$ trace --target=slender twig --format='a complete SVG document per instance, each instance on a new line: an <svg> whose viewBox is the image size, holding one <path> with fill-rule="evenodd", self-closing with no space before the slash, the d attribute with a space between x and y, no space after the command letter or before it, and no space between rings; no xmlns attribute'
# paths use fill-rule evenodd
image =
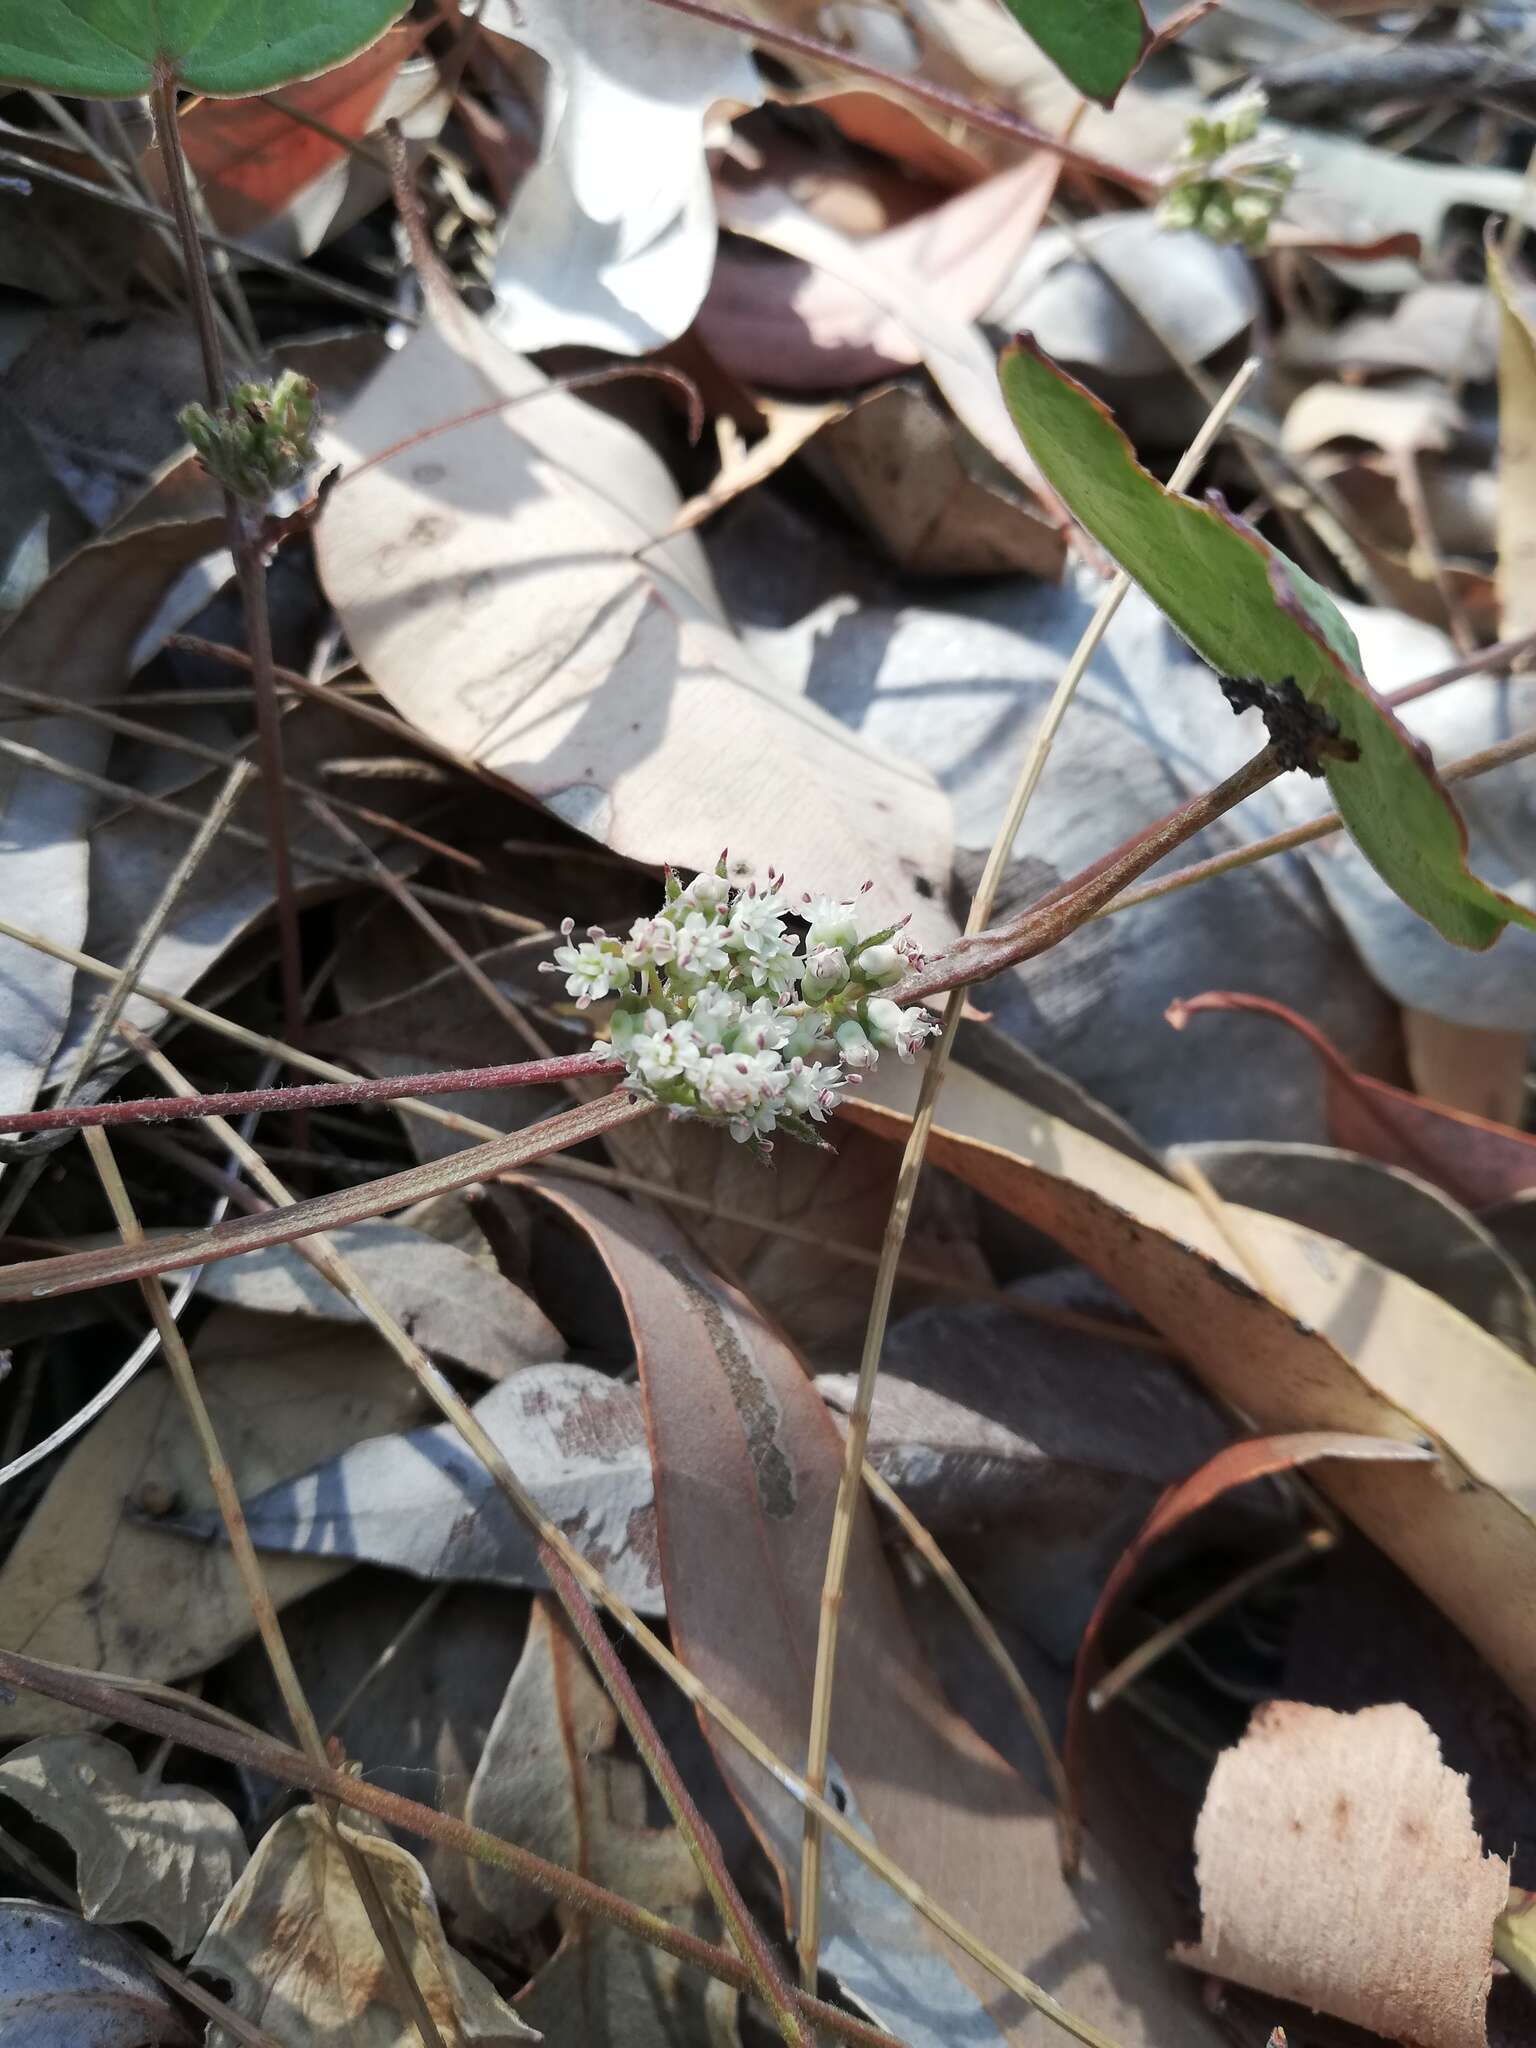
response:
<svg viewBox="0 0 1536 2048"><path fill-rule="evenodd" d="M302 1037L304 1019L302 969L296 892L291 858L280 707L277 700L265 566L261 543L248 509L227 486L223 493L229 547L235 566L249 648L270 862L273 876L285 1034L291 1042ZM228 397L215 311L180 132L175 77L162 69L151 97L154 123L174 218L181 241L190 302L202 352L209 410L217 417L223 413Z"/></svg>
<svg viewBox="0 0 1536 2048"><path fill-rule="evenodd" d="M238 256L249 263L270 271L314 293L339 299L387 321L416 325L416 316L380 295L346 283L310 266L289 260L234 237L192 224L201 244ZM82 196L163 226L177 226L173 214L166 210L113 191L93 181L8 148L0 147L0 169L75 191Z"/></svg>
<svg viewBox="0 0 1536 2048"><path fill-rule="evenodd" d="M246 1522L237 1487L191 1362L187 1346L159 1278L147 1277L139 1283L171 1374L201 1451L236 1572L295 1734L312 1763L327 1764L324 1743L291 1657L273 1599ZM343 1857L391 1972L403 2010L411 2013L425 2048L444 2048L442 2038L412 1968L372 1865L336 1822L333 1806L321 1806L334 1843ZM85 1137L97 1174L125 1244L143 1243L142 1229L104 1131L92 1130Z"/></svg>
<svg viewBox="0 0 1536 2048"><path fill-rule="evenodd" d="M1186 867L1161 880L1145 884L1099 907L1091 914L1094 918L1118 913L1316 841L1344 829L1344 822L1338 811L1330 811L1319 818ZM1536 726L1438 769L1440 782L1450 786L1536 754Z"/></svg>
<svg viewBox="0 0 1536 2048"><path fill-rule="evenodd" d="M296 1203L262 1158L216 1118L209 1128L236 1153L252 1179L282 1208L276 1218L251 1218L257 1224L307 1217L307 1229L288 1231L287 1238L303 1237L300 1253L353 1303L387 1343L535 1536L687 1697L798 1801L817 1804L826 1825L896 1892L1010 1990L1090 2048L1114 2048L1105 2035L1064 2008L1040 1986L987 1947L890 1859L831 1803L800 1780L753 1730L679 1659L543 1511L473 1411L426 1356L355 1268L317 1232L328 1226L315 1218L317 1202ZM168 1060L138 1033L133 1040L145 1058L173 1087L187 1087ZM438 1162L453 1169L443 1188L466 1183L462 1163ZM503 1154L507 1140L478 1148L478 1156ZM586 1113L574 1109L552 1123L566 1124ZM627 1115L643 1112L650 1105L625 1105Z"/></svg>
<svg viewBox="0 0 1536 2048"><path fill-rule="evenodd" d="M929 1054L886 1225L865 1334L824 1572L806 1768L807 1780L820 1792L826 1783L840 1614L876 1384L896 1277L947 1064L964 1007L963 990L951 983L939 1040ZM1108 588L1059 680L1023 765L972 902L965 932L975 942L987 923L1025 815L1066 710L1110 622L1132 585L1128 575L1120 570ZM806 1812L802 1842L799 1945L802 1985L814 1989L818 1972L821 1839L815 1816ZM1232 381L1175 473L1172 488L1181 488L1195 474L1260 365L1251 358ZM1099 890L1116 891L1125 884L1111 857L1100 874L1081 877L1078 891L1036 913L1043 920L1068 918ZM1064 1822L1061 1839L1071 1868L1076 1856L1075 1828ZM1133 841L1125 857L1135 859L1139 850Z"/></svg>
<svg viewBox="0 0 1536 2048"><path fill-rule="evenodd" d="M730 12L701 0L651 0L654 4L736 33L759 44L877 80L889 94L930 106L956 122L999 135L1017 144L1055 154L1068 165L1127 190L1143 201L1155 198L1161 190L1157 180L1141 172L1105 160L1039 128L1008 109L979 102L913 74L895 72L848 49L799 30Z"/></svg>
<svg viewBox="0 0 1536 2048"><path fill-rule="evenodd" d="M477 1862L498 1868L577 1912L601 1920L739 1990L751 1992L752 1980L747 1964L729 1950L713 1944L580 1875L508 1841L357 1776L316 1765L299 1752L265 1738L249 1736L82 1674L74 1674L17 1653L0 1650L0 1685L23 1689L74 1707L86 1714L130 1727L355 1810ZM791 1993L810 2024L858 2048L902 2048L896 2038L825 2002Z"/></svg>
<svg viewBox="0 0 1536 2048"><path fill-rule="evenodd" d="M754 1986L773 2015L781 2036L795 2048L810 2048L810 2039L791 1987L726 1868L718 1839L693 1800L618 1654L603 1629L589 1596L547 1544L539 1549L539 1560L578 1636L593 1661L641 1759L653 1779L731 1937L752 1970Z"/></svg>

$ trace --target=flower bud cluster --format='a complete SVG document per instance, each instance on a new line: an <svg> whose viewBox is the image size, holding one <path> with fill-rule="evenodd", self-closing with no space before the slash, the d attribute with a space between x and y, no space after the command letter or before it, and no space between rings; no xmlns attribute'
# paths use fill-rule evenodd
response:
<svg viewBox="0 0 1536 2048"><path fill-rule="evenodd" d="M187 404L178 415L178 423L208 473L244 502L262 507L279 491L298 481L316 456L314 439L320 417L316 386L294 371L285 371L271 383L244 382L236 386L227 405L215 414L199 403Z"/></svg>
<svg viewBox="0 0 1536 2048"><path fill-rule="evenodd" d="M624 1086L680 1115L727 1125L735 1139L766 1151L776 1129L819 1145L817 1128L884 1049L908 1060L937 1024L923 1008L903 1008L884 993L921 961L899 926L863 934L854 902L805 897L792 909L781 876L738 888L729 883L723 855L719 867L684 886L669 871L662 911L635 921L626 939L592 926L579 942L568 919L547 971L564 974L567 994L581 1007L613 998L604 1045L626 1069Z"/></svg>
<svg viewBox="0 0 1536 2048"><path fill-rule="evenodd" d="M1208 113L1191 117L1158 214L1163 225L1179 229L1196 229L1218 243L1238 243L1253 252L1263 247L1271 225L1294 181L1298 161L1260 132L1268 103L1263 91L1255 87L1227 98Z"/></svg>

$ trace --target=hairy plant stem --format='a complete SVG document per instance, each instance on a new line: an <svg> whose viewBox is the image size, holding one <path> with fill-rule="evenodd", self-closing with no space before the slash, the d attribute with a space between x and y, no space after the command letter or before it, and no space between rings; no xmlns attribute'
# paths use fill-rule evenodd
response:
<svg viewBox="0 0 1536 2048"><path fill-rule="evenodd" d="M1040 129L1009 109L982 103L911 74L896 72L839 45L774 22L760 20L709 4L707 0L650 0L653 4L739 34L768 48L808 58L877 81L897 98L917 101L964 125L994 133L1025 147L1049 151L1070 166L1130 192L1144 202L1155 200L1162 190L1158 179L1098 157Z"/></svg>
<svg viewBox="0 0 1536 2048"><path fill-rule="evenodd" d="M285 1037L294 1043L303 1036L304 1006L297 905L291 858L280 708L277 695L263 553L248 511L227 487L223 492L226 526L247 630L270 861L274 886ZM182 254L192 311L202 356L209 410L218 417L228 401L221 342L180 132L174 77L162 67L152 95L154 124Z"/></svg>
<svg viewBox="0 0 1536 2048"><path fill-rule="evenodd" d="M746 1993L754 1989L751 1972L744 1960L578 1874L501 1838L353 1775L317 1764L284 1744L249 1735L110 1684L14 1653L0 1650L0 1687L23 1689L154 1736L369 1815L389 1826L502 1870L577 1911L603 1921ZM810 2026L860 2048L902 2048L892 2036L824 2002L791 1990L790 1996Z"/></svg>

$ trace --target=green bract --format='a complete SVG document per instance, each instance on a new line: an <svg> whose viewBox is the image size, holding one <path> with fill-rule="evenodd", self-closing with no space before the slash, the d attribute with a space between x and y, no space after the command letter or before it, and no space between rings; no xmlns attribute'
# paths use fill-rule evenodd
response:
<svg viewBox="0 0 1536 2048"><path fill-rule="evenodd" d="M0 0L0 78L61 93L127 98L148 93L167 73L185 87L216 96L254 95L328 69L373 41L404 9L403 0Z"/></svg>
<svg viewBox="0 0 1536 2048"><path fill-rule="evenodd" d="M1184 638L1219 674L1281 685L1292 680L1309 702L1337 721L1340 736L1359 750L1355 761L1328 760L1324 770L1338 811L1365 856L1399 896L1449 940L1479 950L1491 945L1509 921L1536 928L1536 917L1469 872L1464 826L1427 753L1367 687L1354 634L1326 591L1212 496L1205 504L1168 491L1137 463L1129 444L1103 405L1023 337L1002 357L1001 382L1015 424L1044 476L1083 525L1159 605Z"/></svg>
<svg viewBox="0 0 1536 2048"><path fill-rule="evenodd" d="M1045 54L1083 94L1109 107L1144 55L1152 35L1140 0L1001 0L1003 4Z"/></svg>

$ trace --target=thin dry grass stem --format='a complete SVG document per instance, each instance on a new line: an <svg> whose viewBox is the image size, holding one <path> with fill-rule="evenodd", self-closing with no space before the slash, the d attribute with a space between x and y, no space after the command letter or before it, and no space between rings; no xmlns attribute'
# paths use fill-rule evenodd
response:
<svg viewBox="0 0 1536 2048"><path fill-rule="evenodd" d="M198 812L172 799L156 796L63 761L25 743L0 736L0 751L34 768L119 803L180 824L197 826L201 821ZM473 912L522 934L543 934L546 928L538 921L481 901L418 884L420 897L460 914ZM348 865L308 849L299 850L297 862L321 875L353 885L366 878ZM229 839L265 852L267 841L262 834L232 822L225 829Z"/></svg>
<svg viewBox="0 0 1536 2048"><path fill-rule="evenodd" d="M291 1724L311 1762L328 1762L323 1740L289 1652L274 1603L246 1523L237 1488L194 1371L187 1346L158 1277L148 1277L139 1285L160 1339L161 1347L201 1450L237 1573ZM425 2048L445 2048L371 1867L337 1825L332 1807L321 1806L337 1847L341 1852L395 1982L404 2010L411 2012ZM142 1242L143 1232L104 1131L91 1130L85 1140L124 1243Z"/></svg>
<svg viewBox="0 0 1536 2048"><path fill-rule="evenodd" d="M1406 511L1412 537L1442 604L1453 641L1462 654L1470 655L1477 646L1477 635L1453 581L1436 532L1416 449L1409 446L1397 450L1391 464L1400 499Z"/></svg>
<svg viewBox="0 0 1536 2048"><path fill-rule="evenodd" d="M742 1991L753 1988L749 1969L742 1959L579 1875L503 1839L348 1773L315 1766L307 1757L266 1737L234 1734L116 1688L89 1674L67 1674L39 1660L0 1650L0 1686L24 1688L111 1722L118 1722L235 1766L375 1817L391 1829L414 1835L475 1861L502 1869L580 1914L599 1919ZM812 2027L859 2048L903 2048L896 2038L821 2000L796 1992L793 1999Z"/></svg>
<svg viewBox="0 0 1536 2048"><path fill-rule="evenodd" d="M964 1007L964 994L957 988L948 995L939 1040L927 1057L918 1102L904 1149L881 1250L849 1424L823 1584L806 1767L807 1781L820 1792L825 1786L829 1753L838 1629L861 1473L865 1462L872 1405L897 1272L945 1071ZM1132 582L1122 570L1108 587L1060 678L1024 762L1003 821L988 856L966 923L968 937L985 930L1020 829L1059 728L1079 683ZM818 1975L821 1838L815 1815L807 1811L802 1842L799 1945L802 1985L813 1989ZM1175 473L1174 488L1181 488L1195 474L1259 367L1251 358L1233 379ZM1075 1852L1073 1824L1063 1823L1063 1847Z"/></svg>
<svg viewBox="0 0 1536 2048"><path fill-rule="evenodd" d="M168 728L85 702L61 701L44 693L0 682L0 698L48 710L53 715L75 718L121 736L137 739L223 770L229 765L229 748L213 746ZM485 865L478 857L428 835L411 824L322 789L291 773L287 779L290 792L325 797L335 808L382 830L409 840L427 852L478 873L485 873ZM232 693L223 701L249 705L249 693Z"/></svg>
<svg viewBox="0 0 1536 2048"><path fill-rule="evenodd" d="M396 1659L457 1588L452 1581L446 1580L430 1588L411 1613L329 1716L323 1732L328 1739L343 1727L347 1719L381 1676L389 1670Z"/></svg>
<svg viewBox="0 0 1536 2048"><path fill-rule="evenodd" d="M385 320L415 324L414 316L384 297L335 278L314 267L289 260L247 242L207 229L195 229L204 246L226 252L285 278L314 295L330 297L363 309ZM0 170L71 190L91 200L164 226L176 226L173 215L164 209L133 198L9 148L0 148Z"/></svg>
<svg viewBox="0 0 1536 2048"><path fill-rule="evenodd" d="M1259 1560L1211 1592L1176 1619L1162 1626L1104 1675L1086 1694L1089 1710L1099 1712L1180 1643L1266 1583L1293 1570L1334 1546L1337 1537L1327 1528L1318 1528L1267 1558Z"/></svg>
<svg viewBox="0 0 1536 2048"><path fill-rule="evenodd" d="M138 976L205 856L226 825L251 772L243 761L230 770L217 797L163 886L158 899L140 926L127 956L101 1004L62 1085L58 1102L65 1105L88 1076L123 1007L131 997ZM17 1163L0 1196L0 1234L8 1231L32 1187L46 1166L50 1148L31 1158Z"/></svg>
<svg viewBox="0 0 1536 2048"><path fill-rule="evenodd" d="M423 904L413 888L393 873L365 842L331 810L322 799L311 799L310 808L326 827L356 854L372 877L467 980L503 1023L530 1048L536 1059L554 1058L547 1041L517 1003L513 1002L460 943Z"/></svg>
<svg viewBox="0 0 1536 2048"><path fill-rule="evenodd" d="M861 1472L865 1487L893 1516L909 1543L918 1551L967 1621L981 1646L1005 1682L1044 1761L1056 1802L1062 1868L1075 1872L1080 1856L1078 1825L1067 1774L1043 1710L997 1630L934 1537L867 1459Z"/></svg>
<svg viewBox="0 0 1536 2048"><path fill-rule="evenodd" d="M247 2048L284 2048L274 2037L244 2018L137 1938L130 1927L118 1927L114 1930L134 1947L139 1959L166 1987ZM0 1852L42 1892L73 1911L80 1912L80 1894L4 1830L0 1828Z"/></svg>
<svg viewBox="0 0 1536 2048"><path fill-rule="evenodd" d="M227 1125L210 1118L208 1127L237 1157L260 1189L281 1209L304 1212L308 1229L285 1231L285 1241L299 1240L300 1252L353 1303L405 1365L435 1407L482 1464L519 1516L580 1586L672 1680L696 1708L704 1712L799 1802L816 1807L825 1825L917 1911L1018 1996L1090 2048L1115 2048L1107 2036L1065 2009L1040 1986L998 1956L887 1857L829 1801L792 1772L741 1719L691 1672L552 1522L519 1481L506 1458L477 1417L348 1262L318 1234L332 1218L311 1219L326 1201L297 1203L259 1155ZM404 1177L420 1188L460 1186L479 1177L471 1153ZM132 1034L145 1058L177 1093L188 1087L171 1063L139 1033ZM480 1149L486 1176L514 1141L505 1139ZM601 1104L566 1112L558 1122L591 1117ZM624 1116L643 1114L648 1104L620 1104ZM251 1219L263 1226L284 1220L280 1217Z"/></svg>
<svg viewBox="0 0 1536 2048"><path fill-rule="evenodd" d="M1186 866L1170 876L1128 891L1092 914L1096 917L1110 916L1314 842L1343 829L1342 816L1334 810L1317 819L1206 860ZM1536 754L1536 726L1437 769L1441 783L1451 786ZM1417 685L1408 687L1413 694L1421 694ZM1409 692L1387 702L1401 701Z"/></svg>

